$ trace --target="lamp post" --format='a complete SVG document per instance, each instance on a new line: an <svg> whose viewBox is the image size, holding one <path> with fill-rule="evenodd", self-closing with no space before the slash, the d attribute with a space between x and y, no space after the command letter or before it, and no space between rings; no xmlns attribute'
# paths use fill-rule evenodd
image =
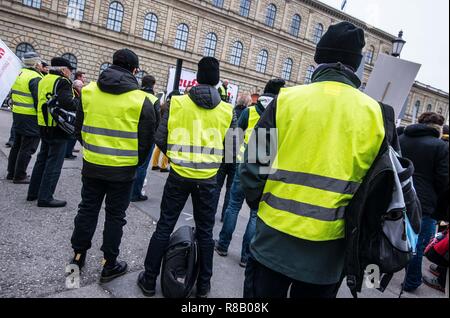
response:
<svg viewBox="0 0 450 318"><path fill-rule="evenodd" d="M396 57L400 57L400 55L404 46L406 42L402 37L403 37L403 31L400 31L397 38L396 38L392 41L393 47L392 56Z"/></svg>

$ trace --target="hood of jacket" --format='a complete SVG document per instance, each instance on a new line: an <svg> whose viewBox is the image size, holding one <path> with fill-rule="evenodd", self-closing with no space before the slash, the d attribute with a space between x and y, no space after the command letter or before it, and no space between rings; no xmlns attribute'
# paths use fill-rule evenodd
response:
<svg viewBox="0 0 450 318"><path fill-rule="evenodd" d="M352 70L341 63L333 63L331 64L325 64L319 65L315 71L312 76L312 82L318 82L333 81L343 83L351 86L358 89L361 85L361 81L358 77Z"/></svg>
<svg viewBox="0 0 450 318"><path fill-rule="evenodd" d="M415 137L432 136L438 138L440 137L440 132L436 129L427 125L423 124L415 124L407 127L404 132L405 135L411 137Z"/></svg>
<svg viewBox="0 0 450 318"><path fill-rule="evenodd" d="M208 109L213 109L219 105L221 101L220 95L215 87L209 85L205 85L201 84L192 88L189 93L189 96L196 105L203 108Z"/></svg>
<svg viewBox="0 0 450 318"><path fill-rule="evenodd" d="M121 94L138 89L139 89L139 85L137 80L133 74L125 69L115 65L113 65L102 72L100 75L97 83L100 90L104 92L117 95Z"/></svg>
<svg viewBox="0 0 450 318"><path fill-rule="evenodd" d="M258 103L257 101L256 107L259 113L261 114L276 97L276 95L265 93L258 98Z"/></svg>

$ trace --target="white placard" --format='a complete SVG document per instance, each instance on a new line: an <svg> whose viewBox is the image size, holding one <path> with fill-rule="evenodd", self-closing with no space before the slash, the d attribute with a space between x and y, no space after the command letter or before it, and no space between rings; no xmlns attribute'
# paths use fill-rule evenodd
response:
<svg viewBox="0 0 450 318"><path fill-rule="evenodd" d="M379 54L377 61L371 74L364 92L376 100L392 106L394 108L397 118L401 115L402 109L413 85L416 77L422 65L394 57L386 54Z"/></svg>
<svg viewBox="0 0 450 318"><path fill-rule="evenodd" d="M197 86L198 84L196 78L197 72L183 68L182 71L180 80L179 89L180 93L184 94L185 89L189 86ZM236 103L238 94L239 86L231 83L229 83L228 88L228 94L230 98L230 102L233 106ZM169 79L167 85L167 95L173 90L173 85L175 78L176 67L171 67L169 70ZM223 83L221 82L215 87L218 88Z"/></svg>
<svg viewBox="0 0 450 318"><path fill-rule="evenodd" d="M5 99L9 93L17 77L20 73L22 68L22 64L20 60L7 46L0 38L0 105L2 105Z"/></svg>

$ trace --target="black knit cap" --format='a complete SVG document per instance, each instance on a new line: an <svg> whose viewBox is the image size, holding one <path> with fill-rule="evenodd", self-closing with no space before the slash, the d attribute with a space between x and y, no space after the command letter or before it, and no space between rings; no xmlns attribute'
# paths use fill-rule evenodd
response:
<svg viewBox="0 0 450 318"><path fill-rule="evenodd" d="M132 51L128 49L124 48L126 49L121 49L115 52L113 56L113 65L116 65L121 67L131 72L135 69L139 69L139 59L137 55Z"/></svg>
<svg viewBox="0 0 450 318"><path fill-rule="evenodd" d="M330 26L328 30L323 36L317 45L314 61L319 64L328 63L335 63L340 62L345 65L352 67L356 71L360 66L363 56L362 51L365 45L364 31L360 28L348 22L343 22Z"/></svg>
<svg viewBox="0 0 450 318"><path fill-rule="evenodd" d="M266 85L264 91L265 94L269 94L278 95L282 87L283 88L285 86L286 82L285 80L280 78L275 78L277 79L271 79Z"/></svg>
<svg viewBox="0 0 450 318"><path fill-rule="evenodd" d="M70 69L70 70L74 70L75 69L70 62L70 61L62 57L55 57L51 59L51 66L54 67L66 67Z"/></svg>
<svg viewBox="0 0 450 318"><path fill-rule="evenodd" d="M205 57L200 60L198 64L197 81L200 84L204 84L214 86L218 84L220 79L220 75L219 62L216 58L212 57Z"/></svg>

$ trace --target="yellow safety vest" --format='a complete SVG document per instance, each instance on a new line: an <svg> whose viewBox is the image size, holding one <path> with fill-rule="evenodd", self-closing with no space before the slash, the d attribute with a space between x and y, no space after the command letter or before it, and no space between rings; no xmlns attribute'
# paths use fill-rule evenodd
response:
<svg viewBox="0 0 450 318"><path fill-rule="evenodd" d="M227 89L226 89L222 86L220 86L219 89L219 91L222 101L225 101L225 103L228 99L228 94Z"/></svg>
<svg viewBox="0 0 450 318"><path fill-rule="evenodd" d="M34 106L34 102L29 86L30 81L36 78L43 78L43 75L37 71L25 68L24 68L12 87L12 92L13 112L19 114L28 115L32 115L36 116L37 112Z"/></svg>
<svg viewBox="0 0 450 318"><path fill-rule="evenodd" d="M329 241L345 238L345 225L344 216L346 208L356 192L377 155L381 146L385 134L381 109L376 101L351 86L336 82L321 82L305 86L282 89L277 101L276 124L278 135L278 151L272 167L275 172L268 177L258 211L259 218L267 225L279 231L298 238L311 241Z"/></svg>
<svg viewBox="0 0 450 318"><path fill-rule="evenodd" d="M207 179L215 176L223 160L224 154L224 140L233 118L233 105L223 102L213 109L206 109L198 106L192 101L188 95L172 97L169 111L168 132L168 149L167 154L171 162L172 169L178 174L184 177L194 179Z"/></svg>
<svg viewBox="0 0 450 318"><path fill-rule="evenodd" d="M140 90L135 90L118 95L109 94L100 90L96 82L93 82L82 89L82 101L84 117L82 132L82 138L84 150L83 157L87 162L98 165L115 167L132 166L137 166L139 161L138 144L138 126L144 101L148 98L148 94Z"/></svg>
<svg viewBox="0 0 450 318"><path fill-rule="evenodd" d="M258 112L257 111L255 106L250 106L249 108L248 106L249 114L248 123L247 128L245 132L244 138L244 142L241 146L239 155L237 156L238 160L242 162L245 149L249 142L252 133L254 129L260 118L260 116Z"/></svg>
<svg viewBox="0 0 450 318"><path fill-rule="evenodd" d="M44 116L42 106L48 101L47 94L54 94L54 87L58 79L69 80L59 75L49 74L44 77L40 81L38 85L38 105L37 109L38 123L39 126L48 127L56 127L56 123L53 118L49 112L47 112L48 116L47 120L48 125L46 124Z"/></svg>

